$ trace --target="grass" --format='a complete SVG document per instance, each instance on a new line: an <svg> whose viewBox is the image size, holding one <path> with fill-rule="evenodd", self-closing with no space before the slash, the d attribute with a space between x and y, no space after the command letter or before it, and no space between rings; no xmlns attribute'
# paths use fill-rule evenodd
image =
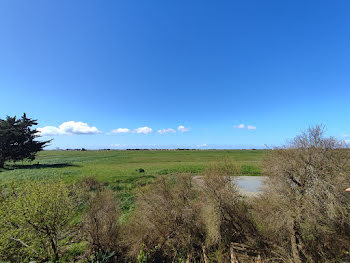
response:
<svg viewBox="0 0 350 263"><path fill-rule="evenodd" d="M213 162L219 161L223 159L230 159L236 162L241 168L242 175L260 175L260 162L263 156L264 150L207 150L201 151L191 150L189 151L44 151L39 153L33 164L25 163L8 164L8 169L1 170L0 179L0 184L4 183L9 180L34 179L42 179L46 178L59 177L67 182L75 182L86 176L92 176L103 182L113 183L117 180L119 184L121 181L140 180L140 177L182 173L202 174L206 166ZM140 173L139 168L144 169L145 173ZM38 161L39 165L35 165Z"/></svg>
<svg viewBox="0 0 350 263"><path fill-rule="evenodd" d="M186 173L190 173L196 175L200 175L210 163L216 162L225 159L233 160L240 166L242 175L256 176L260 175L260 163L264 154L264 150L217 150L161 151L149 151L145 150L137 151L44 151L39 153L36 160L32 164L26 163L7 164L7 169L0 170L0 185L4 185L11 181L55 179L60 179L68 183L74 183L80 181L83 177L88 176L94 177L99 181L119 193L123 201L123 211L129 211L133 203L133 197L132 193L133 189L149 183L157 176L162 175ZM145 172L140 172L141 167Z"/></svg>

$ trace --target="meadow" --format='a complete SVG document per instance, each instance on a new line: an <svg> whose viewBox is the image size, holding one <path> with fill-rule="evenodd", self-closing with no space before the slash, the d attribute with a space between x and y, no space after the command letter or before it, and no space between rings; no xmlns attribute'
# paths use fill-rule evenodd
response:
<svg viewBox="0 0 350 263"><path fill-rule="evenodd" d="M133 150L123 151L109 150L99 151L45 151L38 153L36 160L31 163L26 162L8 163L7 169L2 170L0 176L0 184L6 183L9 180L37 179L52 178L59 178L69 183L79 181L82 177L89 176L95 177L98 181L110 184L126 182L135 182L160 175L187 173L197 175L202 173L208 165L215 162L225 160L225 159L234 161L240 168L242 175L260 175L260 163L264 154L264 150L178 150L174 151L150 150Z"/></svg>
<svg viewBox="0 0 350 263"><path fill-rule="evenodd" d="M242 175L257 176L261 175L260 164L264 154L264 150L175 150L171 151L159 150L126 150L120 151L116 150L76 151L45 151L39 152L35 161L31 163L26 162L8 163L6 169L0 170L0 184L4 185L12 181L55 179L60 179L67 183L77 183L85 177L93 177L121 195L123 202L123 211L129 210L133 202L132 193L134 189L152 182L157 176L164 175L173 175L187 173L198 175L202 174L206 168L212 163L224 160L231 160L238 165Z"/></svg>

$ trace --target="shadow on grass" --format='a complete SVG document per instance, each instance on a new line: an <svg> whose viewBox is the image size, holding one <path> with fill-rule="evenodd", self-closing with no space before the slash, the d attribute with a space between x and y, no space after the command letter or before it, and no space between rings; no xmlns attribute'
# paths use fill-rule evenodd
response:
<svg viewBox="0 0 350 263"><path fill-rule="evenodd" d="M0 173L2 171L10 170L25 169L33 169L52 168L56 168L75 167L79 167L79 165L72 164L68 163L59 163L57 164L40 164L22 165L9 165L5 168L4 169L0 169Z"/></svg>

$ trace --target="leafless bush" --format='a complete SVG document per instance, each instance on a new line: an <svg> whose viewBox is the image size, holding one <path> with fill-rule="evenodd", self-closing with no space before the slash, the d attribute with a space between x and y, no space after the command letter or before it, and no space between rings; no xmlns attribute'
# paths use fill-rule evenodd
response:
<svg viewBox="0 0 350 263"><path fill-rule="evenodd" d="M89 248L92 253L100 253L110 251L117 251L117 240L119 232L118 221L120 213L118 203L114 196L113 192L107 188L99 188L99 190L94 193L88 202L88 206L83 222L83 231L87 236L89 244Z"/></svg>
<svg viewBox="0 0 350 263"><path fill-rule="evenodd" d="M98 182L96 178L91 176L85 176L79 183L80 187L87 192L92 191L100 190L102 186L100 182Z"/></svg>
<svg viewBox="0 0 350 263"><path fill-rule="evenodd" d="M250 213L248 205L238 191L229 175L238 174L238 169L232 163L224 162L210 167L201 181L197 185L191 176L185 175L169 178L162 177L158 181L142 190L139 195L136 210L131 217L129 224L124 230L123 240L125 245L129 250L131 257L135 259L141 249L151 255L148 259L152 261L159 260L172 261L176 259L203 261L224 262L230 260L230 248L232 242L238 244L249 247L251 251L260 249L262 242Z"/></svg>
<svg viewBox="0 0 350 263"><path fill-rule="evenodd" d="M350 196L344 190L350 183L350 152L342 143L331 137L326 139L323 135L323 127L317 126L310 128L299 136L295 137L287 146L271 151L264 162L264 173L269 176L264 194L257 200L255 214L260 223L260 229L270 241L276 245L275 251L284 261L293 262L325 262L336 261L346 257L344 252L348 250L350 244L349 207Z"/></svg>
<svg viewBox="0 0 350 263"><path fill-rule="evenodd" d="M221 251L220 258L228 260L230 254L230 248L232 243L239 244L249 247L252 252L257 254L262 253L265 246L262 238L258 232L250 211L248 202L240 194L231 176L239 174L239 169L232 162L224 161L226 162L216 164L207 169L204 177L204 181L200 196L201 212L201 222L205 228L206 244L214 256L214 260L218 262L223 262L218 257L218 251Z"/></svg>
<svg viewBox="0 0 350 263"><path fill-rule="evenodd" d="M145 188L140 192L136 210L132 217L124 235L124 239L128 246L131 254L135 258L143 245L146 252L154 251L153 260L158 257L169 260L179 256L186 257L190 256L195 257L194 253L200 249L204 239L202 226L198 225L199 207L195 201L198 195L198 190L192 181L192 177L185 175L170 179L163 177L153 184Z"/></svg>

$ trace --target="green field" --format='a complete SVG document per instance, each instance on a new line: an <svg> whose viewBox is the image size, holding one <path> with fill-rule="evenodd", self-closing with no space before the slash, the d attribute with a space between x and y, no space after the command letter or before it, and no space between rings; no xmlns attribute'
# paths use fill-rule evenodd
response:
<svg viewBox="0 0 350 263"><path fill-rule="evenodd" d="M133 189L151 182L157 176L162 175L188 173L196 175L202 174L206 167L212 163L226 159L234 161L239 166L242 175L260 175L260 163L264 154L264 150L200 150L168 151L144 150L138 151L134 150L132 151L44 151L39 153L36 160L32 164L19 162L15 164L11 163L7 163L7 169L0 170L0 184L6 184L11 181L51 179L60 179L68 183L74 183L80 181L83 177L90 176L94 177L99 181L107 185L115 191L121 194L126 210L132 202L131 198ZM144 172L138 170L142 168Z"/></svg>
<svg viewBox="0 0 350 263"><path fill-rule="evenodd" d="M264 154L264 150L197 150L173 151L143 150L137 151L133 151L46 151L40 152L32 165L26 162L10 163L7 164L8 169L3 169L0 174L0 182L3 183L9 180L52 178L59 177L65 181L70 182L74 182L85 176L92 176L97 178L100 182L112 183L116 181L133 178L148 177L152 177L160 175L183 173L201 174L207 165L211 163L226 159L235 161L241 168L242 175L260 175L260 162ZM145 169L144 174L138 171L139 168ZM35 165L38 161L40 165Z"/></svg>

